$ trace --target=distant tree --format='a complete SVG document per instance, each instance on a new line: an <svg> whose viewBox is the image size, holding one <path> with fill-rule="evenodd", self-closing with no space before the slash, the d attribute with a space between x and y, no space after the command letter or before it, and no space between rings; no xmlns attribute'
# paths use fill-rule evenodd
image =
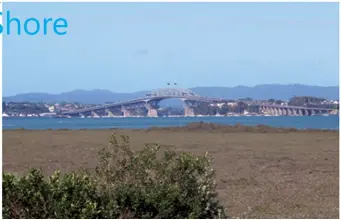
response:
<svg viewBox="0 0 341 220"><path fill-rule="evenodd" d="M2 112L5 112L6 110L6 102L3 101L2 104Z"/></svg>
<svg viewBox="0 0 341 220"><path fill-rule="evenodd" d="M239 101L237 104L236 108L236 112L238 113L242 113L246 110L248 110L248 105L242 101Z"/></svg>
<svg viewBox="0 0 341 220"><path fill-rule="evenodd" d="M273 98L269 99L268 100L269 103L274 103L275 101L275 99L271 99Z"/></svg>
<svg viewBox="0 0 341 220"><path fill-rule="evenodd" d="M249 105L248 108L249 113L250 112L259 113L260 108L259 105L255 104L256 105Z"/></svg>
<svg viewBox="0 0 341 220"><path fill-rule="evenodd" d="M209 109L208 115L216 115L218 111L218 107L214 106L210 106Z"/></svg>
<svg viewBox="0 0 341 220"><path fill-rule="evenodd" d="M294 96L294 97L290 99L288 104L290 105L297 106L317 105L321 105L326 99L322 98L306 96Z"/></svg>
<svg viewBox="0 0 341 220"><path fill-rule="evenodd" d="M249 97L245 97L247 98L239 99L241 101L253 101L253 99Z"/></svg>
<svg viewBox="0 0 341 220"><path fill-rule="evenodd" d="M281 100L277 100L276 99L275 104L279 105L285 102Z"/></svg>
<svg viewBox="0 0 341 220"><path fill-rule="evenodd" d="M199 115L208 115L209 113L209 105L206 103L199 103L194 109L195 113Z"/></svg>
<svg viewBox="0 0 341 220"><path fill-rule="evenodd" d="M65 101L63 101L59 103L61 107L62 106L63 107L67 104L69 104Z"/></svg>
<svg viewBox="0 0 341 220"><path fill-rule="evenodd" d="M227 104L224 104L219 110L219 114L224 115L228 113L229 112L229 108Z"/></svg>

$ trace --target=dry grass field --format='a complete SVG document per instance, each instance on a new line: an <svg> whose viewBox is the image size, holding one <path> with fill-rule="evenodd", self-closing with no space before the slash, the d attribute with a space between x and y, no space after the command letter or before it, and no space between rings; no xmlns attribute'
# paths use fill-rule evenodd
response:
<svg viewBox="0 0 341 220"><path fill-rule="evenodd" d="M94 168L97 164L97 152L107 145L108 138L113 132L130 136L132 147L139 150L146 143L159 143L165 148L191 152L195 154L204 154L207 150L213 158L213 166L216 170L219 196L227 208L228 215L235 218L339 218L339 131L300 131L261 129L225 129L209 125L174 129L168 128L163 129L135 130L85 130L33 131L23 130L3 131L3 170L22 174L30 167L42 168L47 174L51 174L54 170L70 171L80 168Z"/></svg>

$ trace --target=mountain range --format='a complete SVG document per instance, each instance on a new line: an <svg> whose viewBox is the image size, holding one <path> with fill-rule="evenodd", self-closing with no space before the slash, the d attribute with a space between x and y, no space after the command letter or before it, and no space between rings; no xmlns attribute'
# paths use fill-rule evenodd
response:
<svg viewBox="0 0 341 220"><path fill-rule="evenodd" d="M245 86L227 87L198 87L190 88L193 92L199 95L209 97L231 99L237 99L249 97L250 98L260 100L270 99L270 98L282 100L288 100L294 96L311 96L325 98L335 100L339 100L339 86L316 86L297 84L284 85L278 84L267 84L265 85L259 85L252 87ZM118 93L107 90L95 89L97 90L76 90L59 94L39 93L31 93L19 94L12 96L3 97L3 101L7 102L11 101L16 102L41 102L54 103L63 101L68 102L77 102L87 104L102 104L106 102L112 102L128 100L143 97L150 91L141 91L129 93Z"/></svg>

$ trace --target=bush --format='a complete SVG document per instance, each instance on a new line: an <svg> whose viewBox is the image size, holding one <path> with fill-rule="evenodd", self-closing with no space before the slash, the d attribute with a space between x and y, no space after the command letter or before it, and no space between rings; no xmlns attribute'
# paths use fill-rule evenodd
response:
<svg viewBox="0 0 341 220"><path fill-rule="evenodd" d="M47 180L43 176L41 171L35 169L31 169L26 177L19 178L9 173L3 173L3 218L15 218L17 219L26 218L91 218L97 216L96 204L99 200L97 193L96 185L88 174L80 172L61 175L58 171Z"/></svg>
<svg viewBox="0 0 341 220"><path fill-rule="evenodd" d="M216 187L214 179L214 170L210 168L210 159L207 154L203 156L195 156L189 153L169 151L161 152L158 144L147 144L143 150L134 152L130 147L129 138L121 135L122 141L118 142L114 133L109 140L109 146L101 151L99 165L92 176L88 171L79 171L63 175L57 172L46 180L40 170L31 169L28 175L20 178L8 173L3 173L3 214L5 218L226 218L225 213L217 198Z"/></svg>

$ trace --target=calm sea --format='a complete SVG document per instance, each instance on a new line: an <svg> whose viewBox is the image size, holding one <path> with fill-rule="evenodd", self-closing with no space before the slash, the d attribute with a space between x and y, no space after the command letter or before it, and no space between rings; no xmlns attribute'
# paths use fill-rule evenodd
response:
<svg viewBox="0 0 341 220"><path fill-rule="evenodd" d="M253 125L262 124L277 127L288 127L302 129L310 128L321 129L339 129L339 116L298 116L290 117L286 116L268 117L261 116L251 117L246 117L242 116L240 117L193 117L149 118L144 117L138 118L3 118L3 129L15 129L19 128L32 129L60 129L64 128L71 129L94 129L117 128L145 128L155 126L159 127L176 126L183 126L189 123L202 121L230 125L238 123L245 125Z"/></svg>

